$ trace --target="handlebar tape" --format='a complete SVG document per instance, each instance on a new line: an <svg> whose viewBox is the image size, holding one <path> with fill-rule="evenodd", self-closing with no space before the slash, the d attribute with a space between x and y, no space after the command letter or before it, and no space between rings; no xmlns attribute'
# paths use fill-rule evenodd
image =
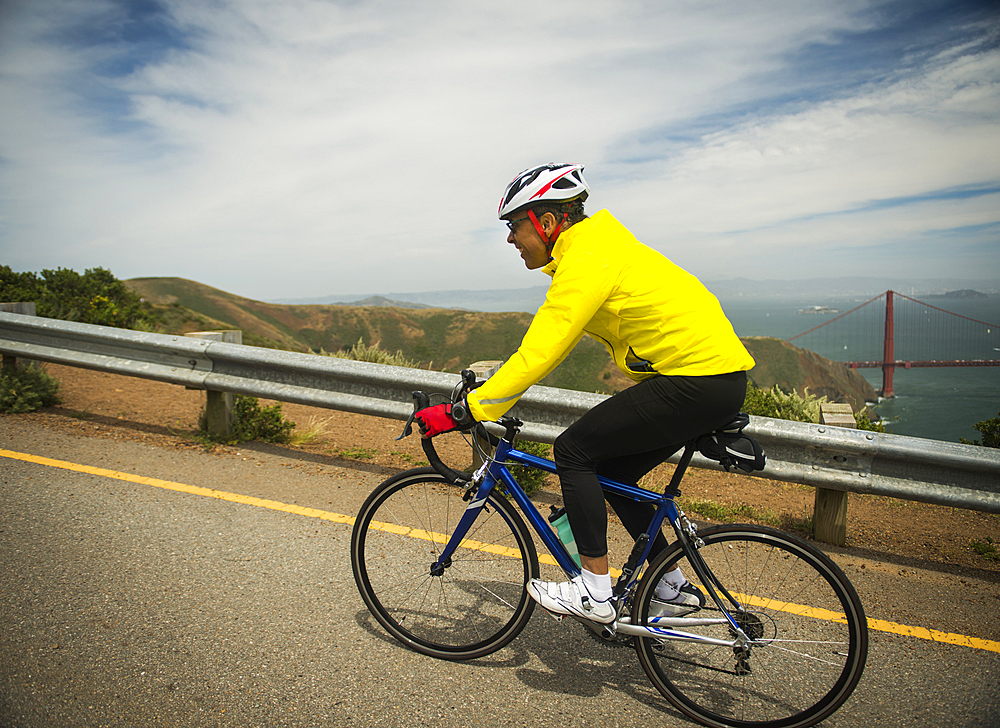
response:
<svg viewBox="0 0 1000 728"><path fill-rule="evenodd" d="M428 459L429 464L450 483L454 485L461 483L467 483L470 479L468 474L454 470L444 464L436 452L431 438L423 438L421 441L422 448Z"/></svg>

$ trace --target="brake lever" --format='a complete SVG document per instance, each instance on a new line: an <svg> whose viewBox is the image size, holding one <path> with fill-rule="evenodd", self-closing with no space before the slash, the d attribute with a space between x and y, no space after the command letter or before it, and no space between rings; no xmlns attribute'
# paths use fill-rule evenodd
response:
<svg viewBox="0 0 1000 728"><path fill-rule="evenodd" d="M481 383L477 383L475 371L466 369L461 371L460 380L453 389L451 396L451 402L454 404L460 402L463 396L477 387Z"/></svg>
<svg viewBox="0 0 1000 728"><path fill-rule="evenodd" d="M412 434L412 425L415 419L415 414L419 411L429 406L429 398L427 394L421 391L413 391L412 396L414 403L414 409L406 421L401 434L394 440L399 441Z"/></svg>
<svg viewBox="0 0 1000 728"><path fill-rule="evenodd" d="M406 421L402 431L400 435L394 439L397 441L399 441L411 435L412 433L412 426L415 417L416 411L412 412Z"/></svg>

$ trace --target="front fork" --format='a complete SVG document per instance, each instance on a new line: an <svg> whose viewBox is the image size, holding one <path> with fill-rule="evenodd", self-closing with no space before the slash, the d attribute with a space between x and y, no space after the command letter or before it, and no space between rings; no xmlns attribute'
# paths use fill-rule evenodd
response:
<svg viewBox="0 0 1000 728"><path fill-rule="evenodd" d="M435 576L442 576L446 569L450 567L452 562L451 558L486 505L489 496L496 483L495 479L488 476L487 469L488 463L482 466L475 474L462 500L469 501L460 520L439 556L430 566L430 575Z"/></svg>

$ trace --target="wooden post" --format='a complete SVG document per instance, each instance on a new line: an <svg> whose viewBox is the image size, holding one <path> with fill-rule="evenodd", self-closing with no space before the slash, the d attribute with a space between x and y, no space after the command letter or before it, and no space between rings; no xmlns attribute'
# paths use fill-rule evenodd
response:
<svg viewBox="0 0 1000 728"><path fill-rule="evenodd" d="M233 436L234 414L234 395L230 393L206 389L206 428L210 437L218 439L229 439ZM242 332L238 330L224 330L222 331L195 332L184 334L189 337L207 339L229 343L242 344Z"/></svg>
<svg viewBox="0 0 1000 728"><path fill-rule="evenodd" d="M816 488L815 494L813 528L816 540L840 546L846 545L848 492L824 488ZM821 407L820 424L856 429L857 425L850 404L825 403Z"/></svg>
<svg viewBox="0 0 1000 728"><path fill-rule="evenodd" d="M8 313L12 313L32 316L36 316L36 302L6 302L0 303L0 311ZM18 361L16 356L4 354L0 356L0 370L4 375L13 374L17 366Z"/></svg>
<svg viewBox="0 0 1000 728"><path fill-rule="evenodd" d="M32 316L36 316L36 302L7 302L5 303L0 303L0 311L9 313L13 313Z"/></svg>
<svg viewBox="0 0 1000 728"><path fill-rule="evenodd" d="M503 362L498 360L489 360L476 362L466 367L475 373L477 382L484 381L498 371ZM474 449L473 454L472 471L478 470L484 463L479 451L490 452L490 443L476 434L475 438L477 445Z"/></svg>

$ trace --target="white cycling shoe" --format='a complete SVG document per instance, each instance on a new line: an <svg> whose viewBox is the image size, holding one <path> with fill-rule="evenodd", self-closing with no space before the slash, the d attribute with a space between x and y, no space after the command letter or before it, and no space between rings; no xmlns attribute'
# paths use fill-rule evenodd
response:
<svg viewBox="0 0 1000 728"><path fill-rule="evenodd" d="M552 613L576 617L604 624L608 624L615 621L617 615L616 610L611 601L598 602L590 596L580 576L568 582L547 582L536 579L530 580L526 586L527 593L541 606Z"/></svg>
<svg viewBox="0 0 1000 728"><path fill-rule="evenodd" d="M705 606L706 600L703 592L689 581L685 581L681 587L677 588L676 595L665 599L655 594L650 602L649 617L679 617L697 611Z"/></svg>

